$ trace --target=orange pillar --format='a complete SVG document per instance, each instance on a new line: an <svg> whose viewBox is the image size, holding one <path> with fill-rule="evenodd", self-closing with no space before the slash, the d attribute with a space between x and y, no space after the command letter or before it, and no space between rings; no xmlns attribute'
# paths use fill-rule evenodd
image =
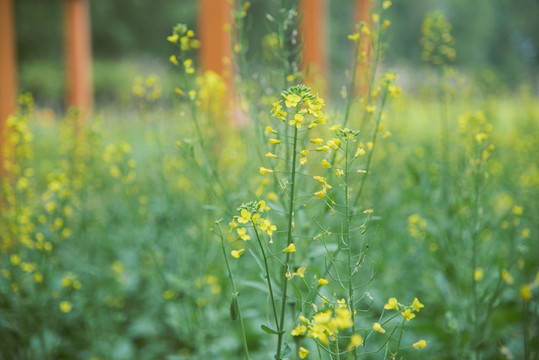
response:
<svg viewBox="0 0 539 360"><path fill-rule="evenodd" d="M300 14L301 20L300 29L303 42L303 50L301 62L301 68L308 71L307 82L312 84L320 80L325 81L327 74L327 57L325 37L326 33L326 0L302 0L300 3Z"/></svg>
<svg viewBox="0 0 539 360"><path fill-rule="evenodd" d="M223 0L198 0L198 26L199 38L201 42L200 52L201 70L206 71L210 70L218 74L225 79L229 91L229 97L232 93L233 84L232 55L232 48L230 30L225 30L225 25L230 28L232 21L232 8L231 1Z"/></svg>
<svg viewBox="0 0 539 360"><path fill-rule="evenodd" d="M78 107L83 114L82 119L88 114L91 109L93 100L92 91L91 56L90 29L89 4L89 0L65 0L65 53L67 89L67 107Z"/></svg>
<svg viewBox="0 0 539 360"><path fill-rule="evenodd" d="M16 105L16 66L14 22L13 0L0 0L0 178L4 170L4 159L3 148L5 143L6 131L6 121L9 115L15 111Z"/></svg>
<svg viewBox="0 0 539 360"><path fill-rule="evenodd" d="M368 86L369 82L368 78L371 61L371 43L372 39L363 35L360 47L360 53L364 53L365 55L364 61L360 63L358 68L357 91L362 95L369 91ZM370 0L355 0L355 18L356 24L364 22L371 31L371 8L372 4Z"/></svg>

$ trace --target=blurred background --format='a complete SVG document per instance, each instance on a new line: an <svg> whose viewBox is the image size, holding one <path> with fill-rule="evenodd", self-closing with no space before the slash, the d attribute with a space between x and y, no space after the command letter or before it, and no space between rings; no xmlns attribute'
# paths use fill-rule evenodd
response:
<svg viewBox="0 0 539 360"><path fill-rule="evenodd" d="M419 89L425 65L421 58L421 24L426 14L434 10L442 11L453 26L452 33L456 40L457 57L454 65L470 78L494 91L511 91L524 84L538 92L539 65L539 2L535 0L479 0L471 2L466 0L418 0L414 1L395 1L388 13L391 24L389 45L384 65L395 69L401 74L403 86L408 92ZM133 0L128 2L118 1L90 1L94 85L96 105L105 103L128 104L132 96L131 89L135 76L153 74L162 75L164 95L173 93L175 78L168 63L171 47L165 39L177 22L184 22L191 28L197 28L197 2L192 0ZM57 109L63 109L65 84L63 48L63 0L17 0L15 4L15 20L19 91L30 91L34 94L37 104ZM330 89L338 91L343 76L342 69L348 68L352 53L346 36L353 31L352 11L353 1L327 1L328 33L324 41L328 52ZM268 21L255 21L251 24L249 58L256 64L256 58L261 56L262 39L268 32ZM264 19L276 1L253 0L250 12L253 19Z"/></svg>

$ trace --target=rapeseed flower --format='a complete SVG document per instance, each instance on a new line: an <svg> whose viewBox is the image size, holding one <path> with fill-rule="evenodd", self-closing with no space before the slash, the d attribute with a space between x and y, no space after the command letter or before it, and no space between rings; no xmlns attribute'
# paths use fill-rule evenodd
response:
<svg viewBox="0 0 539 360"><path fill-rule="evenodd" d="M301 359L305 359L309 353L309 350L303 347L300 347L299 352L299 356Z"/></svg>
<svg viewBox="0 0 539 360"><path fill-rule="evenodd" d="M416 298L415 297L412 303L411 307L414 312L419 312L422 307L423 309L424 305Z"/></svg>
<svg viewBox="0 0 539 360"><path fill-rule="evenodd" d="M351 337L349 345L347 346L347 350L350 351L363 343L363 339L359 334L355 334Z"/></svg>
<svg viewBox="0 0 539 360"><path fill-rule="evenodd" d="M393 298L389 298L388 303L384 305L384 309L389 310L393 310L398 311L398 302L396 298L392 297Z"/></svg>
<svg viewBox="0 0 539 360"><path fill-rule="evenodd" d="M427 346L427 342L424 340L419 340L419 341L415 343L412 345L415 349L419 349L424 348Z"/></svg>
<svg viewBox="0 0 539 360"><path fill-rule="evenodd" d="M232 250L231 252L231 256L237 259L238 258L245 252L245 249L241 248L243 249L237 250Z"/></svg>
<svg viewBox="0 0 539 360"><path fill-rule="evenodd" d="M262 175L270 173L273 173L273 170L265 168L266 167L260 167L259 169L259 173Z"/></svg>
<svg viewBox="0 0 539 360"><path fill-rule="evenodd" d="M247 241L251 239L250 235L247 234L247 229L245 228L237 228L236 230L238 235L242 240Z"/></svg>
<svg viewBox="0 0 539 360"><path fill-rule="evenodd" d="M387 331L377 322L375 322L372 327L374 331L378 332L383 334L384 333Z"/></svg>
<svg viewBox="0 0 539 360"><path fill-rule="evenodd" d="M406 321L410 321L411 319L415 318L416 315L409 309L405 309L401 314L404 318Z"/></svg>
<svg viewBox="0 0 539 360"><path fill-rule="evenodd" d="M292 243L286 247L286 248L281 251L284 253L289 253L296 252L295 244L293 243Z"/></svg>
<svg viewBox="0 0 539 360"><path fill-rule="evenodd" d="M320 278L318 281L318 285L321 286L327 285L329 283L328 280L324 279L325 278Z"/></svg>
<svg viewBox="0 0 539 360"><path fill-rule="evenodd" d="M251 218L251 212L245 209L242 209L240 212L241 216L237 218L238 222L239 223L244 224L248 222Z"/></svg>
<svg viewBox="0 0 539 360"><path fill-rule="evenodd" d="M301 336L305 334L307 330L307 328L306 326L302 324L298 324L297 327L292 330L291 333L292 336Z"/></svg>

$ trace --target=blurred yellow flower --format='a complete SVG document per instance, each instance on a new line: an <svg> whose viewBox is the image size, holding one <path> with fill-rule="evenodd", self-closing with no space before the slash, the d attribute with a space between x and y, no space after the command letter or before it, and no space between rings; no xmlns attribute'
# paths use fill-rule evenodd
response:
<svg viewBox="0 0 539 360"><path fill-rule="evenodd" d="M238 258L245 252L245 249L241 248L243 249L237 250L232 250L231 252L231 256L237 259Z"/></svg>
<svg viewBox="0 0 539 360"><path fill-rule="evenodd" d="M292 243L286 247L286 248L281 251L284 253L289 253L296 252L295 244L293 243Z"/></svg>
<svg viewBox="0 0 539 360"><path fill-rule="evenodd" d="M384 333L387 331L384 329L383 328L378 322L375 322L372 327L374 331L378 332L383 334Z"/></svg>
<svg viewBox="0 0 539 360"><path fill-rule="evenodd" d="M427 346L427 342L424 340L419 340L419 341L415 343L412 345L415 349L419 349L424 348Z"/></svg>
<svg viewBox="0 0 539 360"><path fill-rule="evenodd" d="M72 308L72 304L68 301L63 301L59 303L59 308L62 312L67 313L71 312Z"/></svg>
<svg viewBox="0 0 539 360"><path fill-rule="evenodd" d="M262 167L260 167L259 170L260 174L265 175L263 174L273 173L273 170Z"/></svg>

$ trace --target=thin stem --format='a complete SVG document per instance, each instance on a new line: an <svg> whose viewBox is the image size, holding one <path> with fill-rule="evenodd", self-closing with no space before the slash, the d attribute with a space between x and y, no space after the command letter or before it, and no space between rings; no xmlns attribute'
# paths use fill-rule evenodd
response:
<svg viewBox="0 0 539 360"><path fill-rule="evenodd" d="M348 174L349 176L348 167L349 163L348 159L349 155L349 142L350 141L346 140L345 155L345 178L344 185L345 191L345 195L346 229L345 227L347 249L348 261L348 289L349 305L351 313L352 329L352 333L355 334L355 322L354 295L352 279L353 270L352 261L352 252L350 232L350 210L349 203L350 197L348 185ZM353 354L354 352L354 359L358 359L357 348L358 347L354 347Z"/></svg>
<svg viewBox="0 0 539 360"><path fill-rule="evenodd" d="M296 126L294 126L294 139L291 168L291 184L289 209L288 218L288 224L287 247L292 243L292 229L294 209L296 169L297 147L298 130ZM279 326L279 330L276 359L280 359L283 335L284 321L286 309L287 287L288 283L286 279L286 273L288 269L288 265L290 260L290 254L289 251L286 255L286 259L281 271L282 275L281 279L284 279L283 286L281 306L281 314Z"/></svg>
<svg viewBox="0 0 539 360"><path fill-rule="evenodd" d="M266 255L260 237L256 228L256 225L252 219L251 218L251 222L254 229L257 240L261 250L264 261L265 273L266 271L265 277L267 280L273 311L275 322L275 326L279 328L279 324L277 315L277 311L275 305L275 298L273 293L270 274Z"/></svg>
<svg viewBox="0 0 539 360"><path fill-rule="evenodd" d="M366 171L363 175L360 185L358 193L354 201L353 207L355 207L361 197L367 177L368 177L371 163L376 143L377 136L382 115L383 111L387 98L388 92L387 88L385 89L383 97L381 106L373 132L372 143L372 148L369 152L365 171Z"/></svg>
<svg viewBox="0 0 539 360"><path fill-rule="evenodd" d="M248 348L247 344L246 333L243 321L241 314L240 305L237 291L235 285L233 275L230 268L225 248L221 225L219 223L219 237L220 235L222 249L231 285L233 292L233 296L236 296L237 313L240 324L242 336L242 339L245 355L246 360L250 360Z"/></svg>

